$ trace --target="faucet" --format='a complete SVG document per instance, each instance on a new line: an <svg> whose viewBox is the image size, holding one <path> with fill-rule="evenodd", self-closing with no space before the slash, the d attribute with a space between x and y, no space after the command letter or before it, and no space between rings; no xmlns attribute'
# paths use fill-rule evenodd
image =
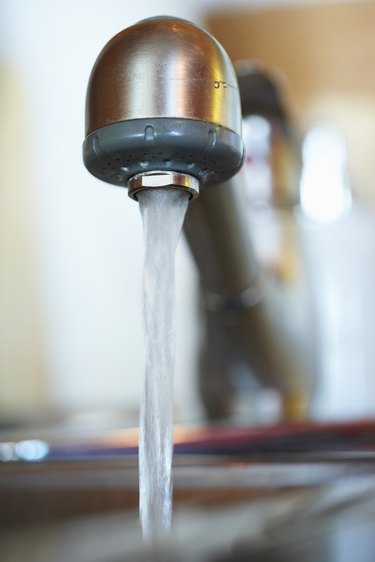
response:
<svg viewBox="0 0 375 562"><path fill-rule="evenodd" d="M259 277L259 268L252 245L242 199L242 192L238 173L243 162L244 146L241 136L242 119L240 98L236 73L224 49L211 35L185 20L163 16L143 20L117 34L102 50L93 68L89 81L86 104L86 136L83 147L83 157L86 168L96 177L114 185L127 187L129 196L136 200L141 190L159 188L186 190L192 199L183 228L199 271L207 338L201 360L199 381L202 400L209 418L222 418L230 415L233 401L234 389L229 371L235 362L247 363L263 384L280 389L283 395L290 397L301 385L299 369L283 345L264 304Z"/></svg>
<svg viewBox="0 0 375 562"><path fill-rule="evenodd" d="M311 377L285 337L283 327L269 305L270 291L267 287L270 265L265 273L258 261L251 236L249 203L273 209L288 222L288 234L294 221L293 211L299 200L299 178L301 167L301 148L298 135L291 125L286 107L278 86L277 78L257 61L242 60L237 62L236 69L241 101L243 119L249 119L248 126L253 127L251 117L258 116L253 121L262 121L263 126L269 126L268 140L269 160L267 164L270 177L262 186L253 186L246 176L247 160L253 161L252 147L245 144L246 160L239 174L212 190L203 190L199 201L191 204L185 222L185 233L200 271L201 335L202 342L199 359L198 376L200 395L208 415L212 420L232 416L239 386L236 371L244 378L251 374L265 387L278 390L281 400L281 415L284 420L293 421L306 417L312 386ZM288 246L284 251L289 263L298 263L298 251L289 236ZM281 274L281 285L293 282L289 276L299 274L295 271L286 275L285 271L271 271L271 276L276 278ZM281 221L279 228L285 228Z"/></svg>
<svg viewBox="0 0 375 562"><path fill-rule="evenodd" d="M86 107L86 136L83 151L85 165L92 174L109 183L128 187L130 197L136 199L140 190L165 187L187 189L192 199L198 195L200 187L221 182L229 178L239 170L243 156L243 142L241 136L241 110L236 75L227 55L217 41L194 25L186 21L168 17L158 17L144 20L118 34L104 47L93 68L89 82Z"/></svg>

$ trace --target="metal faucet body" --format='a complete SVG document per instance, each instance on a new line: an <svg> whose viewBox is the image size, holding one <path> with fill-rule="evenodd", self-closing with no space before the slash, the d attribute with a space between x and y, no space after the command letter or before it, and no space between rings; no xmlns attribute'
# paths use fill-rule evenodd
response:
<svg viewBox="0 0 375 562"><path fill-rule="evenodd" d="M243 144L241 136L241 110L236 74L226 53L213 37L187 21L165 17L143 20L118 34L104 47L93 68L88 86L86 104L86 136L83 151L85 165L93 175L109 183L129 187L129 195L135 199L138 190L152 187L149 182L135 181L131 178L151 173L160 185L160 173L173 172L175 176L171 186L184 189L184 181L175 174L193 177L202 185L216 184L229 178L239 170L243 156ZM197 192L188 180L190 192L193 197Z"/></svg>

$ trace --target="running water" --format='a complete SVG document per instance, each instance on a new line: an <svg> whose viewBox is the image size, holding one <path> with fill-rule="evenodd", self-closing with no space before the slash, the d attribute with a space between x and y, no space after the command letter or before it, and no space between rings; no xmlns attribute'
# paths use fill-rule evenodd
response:
<svg viewBox="0 0 375 562"><path fill-rule="evenodd" d="M173 379L176 331L175 310L175 283L174 279L175 251L188 205L188 194L179 190L162 188L143 191L138 196L144 226L145 244L144 278L143 283L143 307L145 350L145 381L140 413L139 473L140 483L140 517L144 538L153 541L163 536L171 527L172 507L172 479L171 474L173 447Z"/></svg>

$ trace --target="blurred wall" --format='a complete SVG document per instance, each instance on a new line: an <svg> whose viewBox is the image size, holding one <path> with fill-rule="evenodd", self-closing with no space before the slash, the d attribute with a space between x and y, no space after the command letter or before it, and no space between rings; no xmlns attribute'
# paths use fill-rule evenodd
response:
<svg viewBox="0 0 375 562"><path fill-rule="evenodd" d="M47 401L49 384L44 355L40 309L41 302L38 287L39 275L36 257L36 226L31 212L32 204L28 178L33 165L28 148L29 113L23 89L13 68L5 63L0 63L0 168L1 172L0 191L0 392L1 416L12 417L21 411L25 415Z"/></svg>
<svg viewBox="0 0 375 562"><path fill-rule="evenodd" d="M354 2L345 6L323 5L301 8L302 0L293 8L269 8L285 0L229 2L230 6L242 5L242 10L217 12L229 4L224 0L145 1L137 4L115 0L68 0L53 3L46 0L3 0L0 5L0 117L0 150L0 417L50 411L81 411L114 408L136 414L143 375L143 349L140 310L140 290L144 250L138 206L129 200L125 191L104 184L89 175L82 165L81 152L84 130L84 98L89 74L100 49L118 31L142 18L164 13L186 18L199 23L203 21L203 10L212 10L206 23L234 59L254 56L287 75L287 90L294 102L295 113L303 128L318 115L332 115L344 131L353 131L348 139L351 171L356 191L372 196L372 153L375 142L374 75L374 2ZM176 379L176 410L183 416L196 408L194 375L198 333L195 298L196 273L183 240L179 247L176 264L179 320ZM341 54L340 63L336 65L336 54ZM250 5L260 8L249 11Z"/></svg>
<svg viewBox="0 0 375 562"><path fill-rule="evenodd" d="M106 185L89 175L82 163L81 150L84 133L84 111L86 86L93 63L106 42L117 32L143 18L165 13L193 20L199 19L199 9L189 2L176 3L169 0L155 2L127 3L117 0L67 0L63 2L4 0L1 4L1 116L0 143L1 165L0 198L0 415L16 415L47 410L83 411L98 408L118 408L136 412L143 375L143 347L140 312L143 241L138 206L127 197L126 191ZM188 252L182 242L177 260L179 324L179 347L176 380L176 406L179 411L189 407L195 396L192 373L196 332L194 299L195 275Z"/></svg>

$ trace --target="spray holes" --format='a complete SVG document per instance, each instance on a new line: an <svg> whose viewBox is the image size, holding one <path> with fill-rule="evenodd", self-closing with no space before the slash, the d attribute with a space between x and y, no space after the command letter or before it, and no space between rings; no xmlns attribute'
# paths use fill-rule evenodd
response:
<svg viewBox="0 0 375 562"><path fill-rule="evenodd" d="M213 85L215 89L219 89L220 87L220 82L218 81L214 81Z"/></svg>

